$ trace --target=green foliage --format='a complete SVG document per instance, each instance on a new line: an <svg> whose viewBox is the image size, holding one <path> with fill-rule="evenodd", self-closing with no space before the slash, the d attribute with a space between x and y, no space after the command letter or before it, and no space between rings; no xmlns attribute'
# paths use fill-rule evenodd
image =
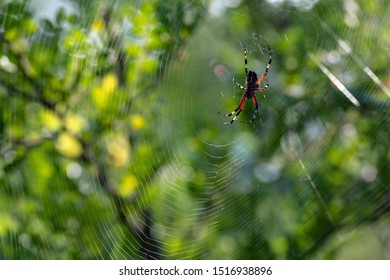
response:
<svg viewBox="0 0 390 280"><path fill-rule="evenodd" d="M357 2L361 10L357 25L342 12L344 1L320 1L310 10L301 10L287 1L278 6L256 1L243 1L237 7L225 6L221 14L207 17L208 1L115 1L115 5L91 1L71 1L44 19L28 1L11 0L0 2L0 112L0 259L139 259L143 258L184 259L286 259L309 258L386 258L389 248L380 243L389 244L389 189L389 96L364 71L366 63L388 88L388 31L390 23L384 19L389 4L380 5L381 1ZM231 126L222 126L217 110L230 111L236 106L242 93L230 79L244 83L242 45L249 46L249 68L260 73L267 61L266 44L272 47L273 62L268 76L271 84L269 90L258 96L260 103L259 118L252 126L238 122ZM357 109L320 69L321 64L342 80L362 105ZM239 119L251 118L252 107L249 102ZM372 248L362 245L368 239L374 243ZM382 19L380 26L371 23Z"/></svg>
<svg viewBox="0 0 390 280"><path fill-rule="evenodd" d="M154 132L149 124L153 119L152 111L143 109L162 76L154 76L155 72L164 73L173 56L173 46L179 49L197 26L204 13L202 9L194 5L152 1L136 4L119 0L115 6L89 5L84 1L70 3L71 9L59 8L53 20L34 17L29 5L20 1L9 1L1 5L1 21L5 30L0 34L3 60L1 72L1 159L1 206L0 232L3 246L1 252L2 258L50 258L73 259L138 257L139 238L131 217L150 205L153 193L142 195L141 183L151 179L155 170L166 160L137 140ZM184 5L196 16L172 32L168 32L171 23L162 20L162 12L182 21ZM108 232L122 232L121 226L125 228L125 235L113 236ZM140 209L137 199L147 201ZM125 248L136 248L125 254L121 253ZM135 104L134 100L143 95L143 100ZM15 236L17 243L6 236ZM127 209L136 211L127 214Z"/></svg>

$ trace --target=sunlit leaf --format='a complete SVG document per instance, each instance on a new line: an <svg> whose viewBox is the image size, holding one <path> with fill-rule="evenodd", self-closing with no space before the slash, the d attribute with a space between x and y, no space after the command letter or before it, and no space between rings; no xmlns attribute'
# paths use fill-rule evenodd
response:
<svg viewBox="0 0 390 280"><path fill-rule="evenodd" d="M124 165L128 162L130 154L130 146L128 142L124 137L120 136L119 136L110 140L107 144L107 151L109 155L109 161L111 165L116 167L120 167Z"/></svg>
<svg viewBox="0 0 390 280"><path fill-rule="evenodd" d="M79 134L86 126L86 119L76 114L68 114L65 119L65 126L67 130L73 134Z"/></svg>
<svg viewBox="0 0 390 280"><path fill-rule="evenodd" d="M119 187L118 190L118 192L121 196L126 197L130 196L135 190L139 185L139 184L138 180L136 176L132 174L128 174L130 175L126 175Z"/></svg>
<svg viewBox="0 0 390 280"><path fill-rule="evenodd" d="M80 142L70 134L66 132L62 132L59 136L56 143L56 147L59 152L65 156L73 158L77 157L81 155L83 150Z"/></svg>
<svg viewBox="0 0 390 280"><path fill-rule="evenodd" d="M62 126L62 122L60 118L50 110L42 110L41 117L43 124L46 129L51 132L55 132L59 130Z"/></svg>
<svg viewBox="0 0 390 280"><path fill-rule="evenodd" d="M17 223L14 218L10 217L12 216L6 213L0 213L0 236L5 236L11 232L15 231L17 227Z"/></svg>
<svg viewBox="0 0 390 280"><path fill-rule="evenodd" d="M108 95L112 93L117 89L118 83L118 79L116 75L111 73L105 76L102 81L102 93Z"/></svg>
<svg viewBox="0 0 390 280"><path fill-rule="evenodd" d="M91 29L97 32L99 32L103 30L104 26L104 22L100 20L97 20L93 21L91 25Z"/></svg>
<svg viewBox="0 0 390 280"><path fill-rule="evenodd" d="M101 87L94 87L92 90L92 98L94 106L100 109L103 109L107 107L108 103L109 96L107 94L103 94L103 91Z"/></svg>
<svg viewBox="0 0 390 280"><path fill-rule="evenodd" d="M130 116L130 125L134 130L138 130L143 129L146 123L144 118L139 114L135 114Z"/></svg>

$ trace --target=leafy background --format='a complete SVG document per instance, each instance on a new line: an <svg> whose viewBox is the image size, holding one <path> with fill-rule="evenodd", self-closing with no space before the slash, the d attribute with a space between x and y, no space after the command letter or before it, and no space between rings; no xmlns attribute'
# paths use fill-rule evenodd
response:
<svg viewBox="0 0 390 280"><path fill-rule="evenodd" d="M9 0L0 2L0 259L385 259L390 257L389 89L390 3L382 0L282 1L233 0L149 1L70 1ZM234 82L244 83L243 45L248 47L249 69L261 74L268 60L267 44L271 45L273 60L268 77L271 85L264 94L258 94L260 105L259 116L252 125L237 121L229 127L220 123L225 120L217 111L229 112L237 106L242 92ZM354 105L332 81L330 72L359 100L359 106ZM249 119L253 111L249 101L239 120Z"/></svg>

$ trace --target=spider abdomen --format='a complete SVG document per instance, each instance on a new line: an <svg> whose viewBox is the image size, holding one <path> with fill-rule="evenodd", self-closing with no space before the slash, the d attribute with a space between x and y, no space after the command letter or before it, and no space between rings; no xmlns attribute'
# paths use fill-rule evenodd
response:
<svg viewBox="0 0 390 280"><path fill-rule="evenodd" d="M255 93L254 89L247 89L245 92L245 96L247 99L251 99L254 95Z"/></svg>
<svg viewBox="0 0 390 280"><path fill-rule="evenodd" d="M257 74L253 71L249 71L246 78L246 85L245 92L246 98L252 98L255 93L255 91L258 87L258 84L256 83L258 79Z"/></svg>

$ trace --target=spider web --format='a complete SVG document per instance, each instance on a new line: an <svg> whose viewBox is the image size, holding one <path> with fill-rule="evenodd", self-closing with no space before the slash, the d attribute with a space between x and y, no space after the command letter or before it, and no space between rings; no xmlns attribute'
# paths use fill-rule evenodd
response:
<svg viewBox="0 0 390 280"><path fill-rule="evenodd" d="M30 183L19 191L20 177L28 176L31 165L12 173L3 188L5 208L1 208L0 225L7 224L8 214L15 210L6 207L23 197L49 201L45 208L28 212L27 220L10 230L0 230L0 238L4 248L0 258L18 258L167 259L388 258L390 253L388 169L389 105L388 31L390 18L388 4L381 1L264 1L214 0L207 4L208 14L186 45L174 43L163 57L166 64L163 73L156 70L147 78L159 84L149 89L139 82L128 92L141 92L134 101L118 90L106 100L107 106L121 104L116 112L107 110L103 115L105 119L116 119L118 115L141 116L145 121L144 130L120 138L125 129L120 122L112 121L102 140L101 149L129 149L129 158L123 168L114 168L122 159L114 156L104 175L77 158L69 160L53 151L41 159L55 166L48 180L54 180L52 195L39 198L39 182ZM267 76L270 85L266 92L258 92L259 112L254 124L241 122L252 118L253 104L248 101L237 121L230 126L220 123L229 119L219 115L218 111L227 113L236 108L243 93L236 83L245 84L243 46L248 47L248 69L262 75L268 62L268 43L271 47L273 61ZM68 1L31 1L20 13L31 11L36 19L48 18L53 21L60 7L68 14L77 13L78 6ZM134 188L127 199L115 200L115 196L101 190L108 180L118 189L126 182ZM89 39L115 50L122 48L114 33L101 41L94 36ZM96 103L72 103L72 112L96 111ZM6 120L5 125L13 125L19 114L10 100L3 98L13 117ZM85 66L89 72L104 76L107 72L101 65L92 63ZM71 196L76 198L70 209L55 206ZM74 182L70 192L68 182L53 179L63 173ZM92 19L84 18L86 30L101 13L98 8ZM44 228L50 229L52 240L39 240L38 235L46 233ZM65 249L79 237L83 241L70 252ZM11 150L3 148L1 162L4 166ZM129 17L121 27L131 31L133 20ZM13 67L3 55L0 62L2 68ZM45 46L46 42L43 36L34 38L38 45ZM97 51L88 49L88 56L97 59ZM85 55L81 40L77 56ZM183 9L184 18L190 21L192 15ZM27 111L33 113L35 107L26 105ZM121 1L112 1L113 10ZM133 6L140 8L144 2L140 1ZM2 22L3 32L9 24ZM37 163L41 157L38 152L35 156ZM77 88L84 87L81 80ZM2 14L12 13L3 9Z"/></svg>

